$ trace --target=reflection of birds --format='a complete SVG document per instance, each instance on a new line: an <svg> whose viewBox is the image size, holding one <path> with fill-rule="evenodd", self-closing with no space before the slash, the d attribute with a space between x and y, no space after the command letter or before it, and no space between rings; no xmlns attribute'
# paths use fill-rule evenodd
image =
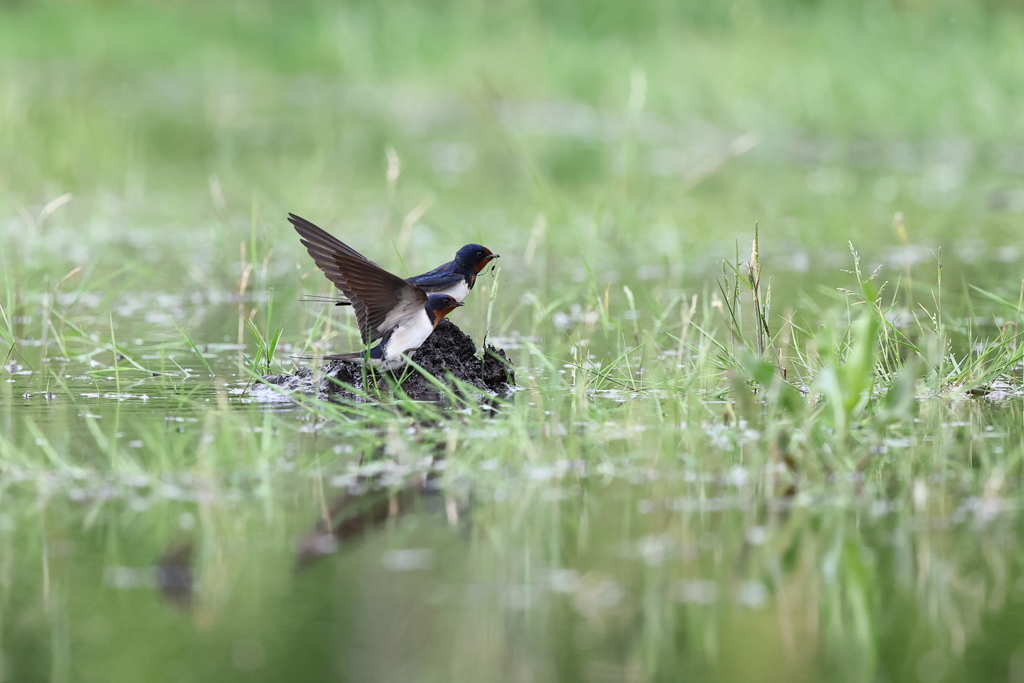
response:
<svg viewBox="0 0 1024 683"><path fill-rule="evenodd" d="M419 348L443 318L462 303L452 296L442 293L430 293L384 270L324 231L291 214L289 219L301 237L301 241L320 269L346 296L355 311L364 343L369 344L379 339L380 343L366 354L361 352L329 355L324 358L335 360L363 360L368 356L371 362L385 370L392 370L402 367L406 361L405 355Z"/></svg>
<svg viewBox="0 0 1024 683"><path fill-rule="evenodd" d="M156 570L156 582L165 599L171 604L179 608L186 609L190 607L193 599L193 576L191 567L192 563L193 547L191 541L185 541L170 544L158 562Z"/></svg>
<svg viewBox="0 0 1024 683"><path fill-rule="evenodd" d="M467 244L458 250L454 259L428 272L406 279L408 283L418 286L426 292L447 294L460 301L464 300L474 285L478 274L494 259L500 257L479 244ZM332 247L352 253L361 258L365 258L314 224L290 213L289 220L300 234L320 235L320 240L329 251ZM350 301L342 300L335 305L351 305ZM325 272L334 283L333 277Z"/></svg>

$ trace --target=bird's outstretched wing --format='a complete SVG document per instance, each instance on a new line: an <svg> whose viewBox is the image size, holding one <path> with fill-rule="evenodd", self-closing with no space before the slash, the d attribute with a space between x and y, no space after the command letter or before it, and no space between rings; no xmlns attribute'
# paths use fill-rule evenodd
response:
<svg viewBox="0 0 1024 683"><path fill-rule="evenodd" d="M316 264L324 273L350 300L355 311L364 343L368 344L382 337L402 320L424 306L428 297L423 290L386 271L367 259L347 245L310 222L293 214L289 214L289 221L301 237L301 241Z"/></svg>

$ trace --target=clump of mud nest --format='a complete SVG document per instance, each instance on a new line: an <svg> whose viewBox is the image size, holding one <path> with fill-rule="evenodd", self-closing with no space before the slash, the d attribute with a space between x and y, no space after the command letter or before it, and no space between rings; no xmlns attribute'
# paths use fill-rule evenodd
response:
<svg viewBox="0 0 1024 683"><path fill-rule="evenodd" d="M492 396L508 397L515 391L514 368L503 350L487 345L480 356L472 339L449 320L443 320L412 357L414 363L441 382L450 385L448 378L453 377L480 390L480 399ZM393 385L399 386L404 393L417 400L437 400L441 395L434 383L410 365L392 372L373 371L360 363L352 361L334 360L324 364L316 376L310 368L299 368L295 374L269 375L263 378L266 383L278 386L290 392L314 393L325 400L363 400L363 396L348 389L372 395L379 391L385 393L390 392ZM269 387L258 385L252 389L255 397L280 395Z"/></svg>

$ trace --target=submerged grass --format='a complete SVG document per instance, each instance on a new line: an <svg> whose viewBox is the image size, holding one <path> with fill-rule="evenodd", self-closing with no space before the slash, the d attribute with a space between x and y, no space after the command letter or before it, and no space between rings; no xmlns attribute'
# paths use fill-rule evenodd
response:
<svg viewBox="0 0 1024 683"><path fill-rule="evenodd" d="M750 262L729 264L734 279L702 306L700 297L672 304L680 315L659 314L651 330L609 319L605 336L620 342L604 360L595 356L594 327L585 314L576 329L565 334L571 345L566 356L550 354L527 342L516 369L523 391L508 402L498 400L495 416L466 399L476 391L433 380L445 399L440 407L417 402L402 394L365 396L371 402L344 407L301 398L305 410L328 421L362 419L373 425L397 419L407 430L442 429L438 441L450 429L502 434L502 447L486 443L493 453L507 452L514 461L529 453L544 454L543 460L575 459L574 455L589 450L590 435L618 431L628 443L633 404L648 405L655 422L644 429L667 430L677 443L706 444L695 452L715 453L714 439L734 444L753 439L760 445L753 450L755 469L781 462L782 477L816 487L837 473L871 472L874 477L907 485L934 466L936 461L895 460L885 455L889 441L931 442L937 413L956 412L959 404L993 392L1003 404L1019 396L1022 353L1016 326L1007 324L988 340L969 330L962 343L948 339L946 328L963 328L962 322L925 309L907 325L902 302L883 299L878 293L888 287L862 272L857 251L852 251L854 289L843 291L844 307L789 312L773 336L769 328L770 296L758 290L765 267L756 237ZM726 469L735 462L728 456L703 461L703 468ZM650 454L653 462L674 461L680 456L671 449ZM920 419L925 405L936 411L928 422ZM739 293L742 285L749 285L749 295ZM967 463L945 463L956 470Z"/></svg>
<svg viewBox="0 0 1024 683"><path fill-rule="evenodd" d="M50 517L75 519L76 562L103 578L104 591L159 625L162 637L189 648L191 625L170 620L140 596L163 593L226 649L291 658L306 653L302 671L319 671L319 658L302 644L308 619L356 625L368 640L344 640L346 659L390 677L394 657L417 659L443 649L445 656L423 665L454 680L504 679L478 652L518 656L538 678L590 681L589 666L629 671L641 680L670 679L681 667L720 680L761 680L738 663L740 641L763 675L862 681L934 660L953 671L970 671L990 615L1016 604L1007 586L1022 574L1013 557L1011 506L1022 472L1021 401L969 397L968 388L996 387L1017 396L1020 360L1014 326L987 341L972 333L967 346L939 335L963 324L944 311L939 325L928 312L909 325L898 323L901 304L877 297L887 287L852 267L842 304L771 318L768 296L755 291L772 270L756 249L750 263L731 262L728 291L673 298L668 311L604 316L610 294L581 299L578 321L555 337L552 306L534 320L542 337L515 354L522 391L490 412L464 399L472 390L441 384L444 406L386 393L339 405L291 395L283 413L268 404L242 403L205 373L178 378L152 420L124 402L105 407L83 397L72 372L54 371L49 411L29 413L0 430L7 516L29 490L38 492ZM100 616L121 628L120 607L79 597L90 583L48 555L48 577L20 571L17 586L27 595L68 594L52 614ZM0 539L38 556L38 532L59 557L53 529L22 512ZM182 542L192 549L186 605L157 579ZM396 618L442 630L445 644L387 640ZM80 666L103 669L83 632L52 641ZM120 344L68 321L60 346L92 345L108 355ZM263 340L245 366L256 372L285 352ZM359 597L371 606L321 610L325 585L343 602ZM552 650L538 634L556 641L572 630L593 639ZM204 663L189 670L231 679L235 671ZM927 531L929 523L985 530L986 534ZM298 622L275 632L255 625L267 617ZM890 643L909 630L920 639L897 652ZM431 611L423 613L421 577L429 577ZM229 357L209 360L215 374L237 365ZM315 335L300 331L280 335L297 346ZM169 353L196 354L197 344L180 341ZM157 631L145 621L123 643ZM188 398L183 381L208 387ZM76 414L53 423L62 406Z"/></svg>

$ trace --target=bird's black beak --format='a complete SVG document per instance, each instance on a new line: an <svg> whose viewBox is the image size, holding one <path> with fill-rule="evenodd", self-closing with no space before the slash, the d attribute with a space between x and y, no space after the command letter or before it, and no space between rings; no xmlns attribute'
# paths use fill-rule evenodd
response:
<svg viewBox="0 0 1024 683"><path fill-rule="evenodd" d="M455 303L456 308L457 307L460 307L465 305L465 302L463 301L459 301Z"/></svg>

